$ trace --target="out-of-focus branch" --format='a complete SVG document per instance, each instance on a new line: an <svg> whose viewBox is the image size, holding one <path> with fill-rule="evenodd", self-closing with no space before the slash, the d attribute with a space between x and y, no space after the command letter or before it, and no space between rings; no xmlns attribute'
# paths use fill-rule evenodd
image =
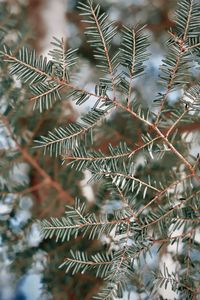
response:
<svg viewBox="0 0 200 300"><path fill-rule="evenodd" d="M50 187L56 189L59 194L59 197L66 200L65 201L69 204L72 204L74 201L72 197L66 192L60 184L60 183L54 180L38 163L29 153L26 148L24 148L19 144L17 140L14 136L6 117L1 114L0 113L0 118L3 123L7 129L9 133L11 138L15 141L17 148L22 155L26 162L28 162L38 173L41 177L43 177Z"/></svg>

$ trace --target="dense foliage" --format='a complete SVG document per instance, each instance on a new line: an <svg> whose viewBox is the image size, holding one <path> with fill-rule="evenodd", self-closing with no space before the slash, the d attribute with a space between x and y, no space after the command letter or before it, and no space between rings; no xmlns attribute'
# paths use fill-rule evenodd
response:
<svg viewBox="0 0 200 300"><path fill-rule="evenodd" d="M199 138L198 134L200 98L199 70L200 56L200 2L191 0L180 0L177 7L173 28L169 32L169 38L167 42L168 52L160 67L159 90L156 97L149 95L150 100L144 106L134 87L145 71L145 65L150 55L150 36L144 26L123 27L120 34L121 46L116 51L112 41L119 38L117 27L101 9L100 5L88 0L86 4L80 3L79 8L86 25L86 35L101 74L99 80L90 90L80 86L76 78L79 61L77 50L66 49L64 39L54 38L52 43L53 49L49 54L52 58L37 57L36 52L23 45L19 50L4 44L5 33L0 53L2 60L8 63L10 74L19 80L23 86L29 87L29 91L17 89L10 104L1 114L2 123L14 141L14 148L7 152L6 159L16 162L19 151L44 180L35 186L46 185L52 189L42 191L47 194L43 208L51 204L52 198L58 197L67 203L64 217L57 216L39 221L43 237L54 239L58 242L69 242L74 239L69 255L61 262L59 267L73 274L87 273L103 279L103 286L93 299L115 299L132 290L146 299L159 299L162 287L174 290L177 299L198 299L200 294L199 279L199 224L200 220L199 159ZM22 110L30 114L29 109L25 110L21 100L29 97L28 93L32 94L29 102L34 103L34 123L30 125L34 128L34 135L27 139L20 135L21 128L14 123L13 112ZM61 126L59 118L64 121L65 114L59 108L60 104L72 101L77 105L88 103L89 109L79 120ZM86 170L91 175L90 182L96 193L95 204L88 203L81 195L78 182ZM26 149L27 145L31 147L34 138L34 146L31 151L40 156L40 148L45 150L44 165L56 162L52 171L48 173L38 165ZM2 194L19 193L16 186L10 184L10 178L4 173L1 180ZM175 267L172 272L166 262L162 268L160 262L166 254L170 254ZM117 145L107 129L113 127L120 137ZM60 169L61 184L54 180L55 167ZM42 134L38 135L38 124L42 129L44 121L49 122ZM101 139L110 139L106 149L100 146ZM73 185L72 197L66 191L67 185ZM174 92L177 99L172 103L170 96ZM115 128L119 125L123 126L123 134ZM75 173L73 179L70 183L70 174ZM48 119L49 111L54 117ZM14 81L10 77L9 85ZM39 119L36 123L35 116Z"/></svg>

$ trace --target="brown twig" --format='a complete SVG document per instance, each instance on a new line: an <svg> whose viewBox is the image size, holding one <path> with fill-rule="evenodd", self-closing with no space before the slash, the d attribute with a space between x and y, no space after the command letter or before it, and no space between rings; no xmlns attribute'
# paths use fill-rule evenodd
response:
<svg viewBox="0 0 200 300"><path fill-rule="evenodd" d="M60 184L60 183L54 180L38 163L29 153L26 148L21 147L17 140L13 134L12 130L6 118L6 117L1 114L0 113L0 117L2 121L7 129L9 133L11 138L14 140L19 151L22 155L25 161L29 163L38 173L39 175L45 179L46 185L48 182L49 186L50 186L54 188L58 191L60 197L64 199L68 203L73 203L74 201L72 197L66 192Z"/></svg>

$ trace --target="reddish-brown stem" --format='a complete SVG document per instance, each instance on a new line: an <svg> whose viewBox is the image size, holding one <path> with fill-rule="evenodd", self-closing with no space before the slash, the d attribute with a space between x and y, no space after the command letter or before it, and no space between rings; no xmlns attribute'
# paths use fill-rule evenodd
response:
<svg viewBox="0 0 200 300"><path fill-rule="evenodd" d="M38 175L39 175L44 178L46 183L48 183L51 187L55 188L58 192L60 197L65 199L66 202L71 204L72 203L74 202L73 198L66 192L60 184L60 183L54 180L38 163L29 153L26 148L21 147L17 140L14 136L11 129L9 124L7 120L4 116L0 114L0 117L2 121L7 129L9 133L11 138L14 140L19 151L22 155L25 161L29 163L38 173Z"/></svg>

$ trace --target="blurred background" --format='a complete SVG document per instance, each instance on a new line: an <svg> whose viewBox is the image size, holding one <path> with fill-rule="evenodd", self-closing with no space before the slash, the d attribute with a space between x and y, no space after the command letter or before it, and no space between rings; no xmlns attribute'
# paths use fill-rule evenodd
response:
<svg viewBox="0 0 200 300"><path fill-rule="evenodd" d="M74 300L90 299L98 291L102 284L102 280L96 278L91 274L78 274L72 276L57 268L72 249L87 250L89 254L106 247L106 240L101 243L96 240L88 242L85 238L79 237L74 242L62 243L51 240L42 240L35 220L52 216L62 216L66 204L73 204L74 198L78 196L88 202L88 206L95 211L99 210L106 203L107 193L106 187L98 187L87 183L89 176L87 172L80 173L73 170L65 164L61 166L61 159L48 156L43 156L42 151L33 148L35 139L60 125L66 125L79 119L80 114L88 110L90 102L78 108L69 101L56 102L50 110L40 113L32 110L29 92L17 81L10 78L5 65L0 63L1 86L0 93L0 110L9 121L10 129L5 126L0 126L0 192L0 300L20 300L24 299L33 300L39 299ZM7 44L14 45L16 52L22 45L28 45L36 49L38 54L48 55L51 45L52 37L65 37L67 48L79 48L80 63L77 67L80 85L88 89L92 88L99 77L95 64L91 49L84 35L85 23L81 22L81 18L77 7L78 1L72 0L0 0L0 29L5 33L4 38ZM177 0L99 0L102 10L107 12L111 20L115 20L120 31L123 25L147 24L147 29L151 37L150 58L148 62L145 75L136 80L135 90L138 97L144 105L150 106L160 87L158 81L159 66L166 51L165 44L167 37L167 31L173 24L171 20ZM106 152L108 144L117 145L122 139L128 144L140 142L142 129L138 127L136 121L134 127L130 129L129 121L125 114L117 114L113 116L116 122L107 122L100 131L95 147ZM130 287L129 299L149 299L142 286L138 285L137 291ZM120 35L113 40L113 49L117 49L121 43ZM113 200L110 206L117 207L117 201ZM168 299L173 299L173 295L169 290ZM176 99L177 95L170 95L172 101ZM20 144L17 150L16 143Z"/></svg>

